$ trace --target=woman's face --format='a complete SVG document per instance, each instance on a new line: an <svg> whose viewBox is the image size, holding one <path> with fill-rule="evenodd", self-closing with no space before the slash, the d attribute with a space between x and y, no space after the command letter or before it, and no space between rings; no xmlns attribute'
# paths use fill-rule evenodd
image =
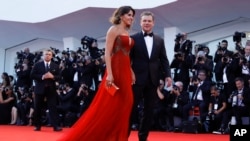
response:
<svg viewBox="0 0 250 141"><path fill-rule="evenodd" d="M120 17L122 22L127 26L131 26L133 22L134 17L133 12L131 9L129 12L125 14Z"/></svg>

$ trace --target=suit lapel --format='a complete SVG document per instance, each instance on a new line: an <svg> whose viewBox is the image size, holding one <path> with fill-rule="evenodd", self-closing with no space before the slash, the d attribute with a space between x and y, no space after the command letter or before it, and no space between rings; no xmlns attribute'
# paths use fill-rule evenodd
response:
<svg viewBox="0 0 250 141"><path fill-rule="evenodd" d="M141 44L142 49L144 54L149 58L148 52L145 40L144 39L143 33L141 31L139 34L139 37Z"/></svg>

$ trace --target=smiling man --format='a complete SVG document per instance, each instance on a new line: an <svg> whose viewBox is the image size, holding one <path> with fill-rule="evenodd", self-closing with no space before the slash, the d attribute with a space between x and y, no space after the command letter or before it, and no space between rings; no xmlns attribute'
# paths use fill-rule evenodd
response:
<svg viewBox="0 0 250 141"><path fill-rule="evenodd" d="M132 124L138 121L137 117L137 107L139 103L142 99L144 100L143 111L143 115L141 121L138 134L139 138L139 141L146 141L148 136L151 125L148 123L151 123L152 119L154 104L157 94L156 94L160 79L165 79L165 84L169 86L172 85L172 79L171 79L169 63L166 53L165 45L164 44L164 40L159 36L153 33L153 28L155 24L154 18L154 14L150 11L146 11L141 14L140 18L140 23L142 31L139 32L131 36L134 39L135 43L131 51L130 55L132 64L132 68L135 74L136 80L134 86L133 84L134 104L133 111L131 119Z"/></svg>

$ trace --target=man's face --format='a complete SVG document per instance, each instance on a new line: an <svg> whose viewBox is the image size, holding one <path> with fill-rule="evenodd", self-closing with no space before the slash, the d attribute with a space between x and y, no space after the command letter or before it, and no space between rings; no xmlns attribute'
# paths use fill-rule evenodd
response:
<svg viewBox="0 0 250 141"><path fill-rule="evenodd" d="M238 90L241 90L243 88L244 84L242 81L236 81L235 83Z"/></svg>
<svg viewBox="0 0 250 141"><path fill-rule="evenodd" d="M221 45L222 48L227 48L227 43L226 42L222 42Z"/></svg>
<svg viewBox="0 0 250 141"><path fill-rule="evenodd" d="M53 53L49 51L45 51L47 52L44 52L44 60L47 62L51 61L52 57L53 57Z"/></svg>
<svg viewBox="0 0 250 141"><path fill-rule="evenodd" d="M245 50L245 55L249 56L250 54L250 46L246 46L244 50Z"/></svg>
<svg viewBox="0 0 250 141"><path fill-rule="evenodd" d="M213 87L210 91L211 95L214 96L218 96L219 94L218 90L217 90L214 88Z"/></svg>
<svg viewBox="0 0 250 141"><path fill-rule="evenodd" d="M201 71L198 75L198 78L202 81L204 81L206 78L206 74L202 72Z"/></svg>
<svg viewBox="0 0 250 141"><path fill-rule="evenodd" d="M147 33L153 32L152 31L154 25L154 21L152 16L147 16L145 15L141 17L140 25L141 25L143 31Z"/></svg>

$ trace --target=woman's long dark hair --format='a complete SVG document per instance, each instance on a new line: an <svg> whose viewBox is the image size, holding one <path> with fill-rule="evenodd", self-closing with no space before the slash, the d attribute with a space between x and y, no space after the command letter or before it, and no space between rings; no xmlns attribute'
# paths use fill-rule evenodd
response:
<svg viewBox="0 0 250 141"><path fill-rule="evenodd" d="M123 6L115 10L111 18L110 17L110 21L111 23L116 25L120 23L121 20L120 17L130 12L131 10L133 13L133 17L135 14L135 10L130 6Z"/></svg>

